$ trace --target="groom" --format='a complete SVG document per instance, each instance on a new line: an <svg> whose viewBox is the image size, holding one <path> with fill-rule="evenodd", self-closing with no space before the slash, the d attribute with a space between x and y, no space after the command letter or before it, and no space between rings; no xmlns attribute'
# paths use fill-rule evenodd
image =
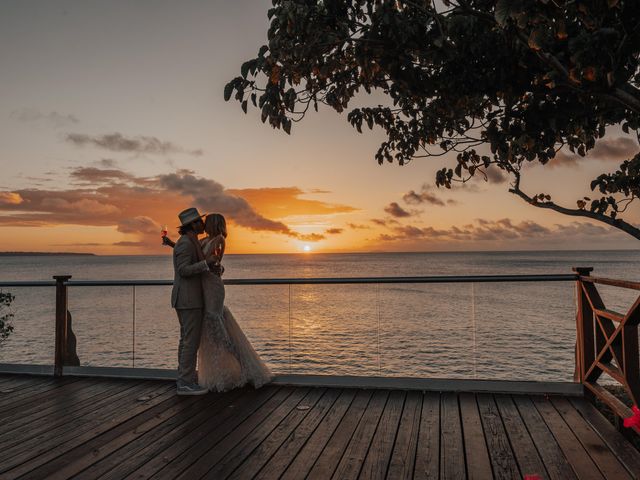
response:
<svg viewBox="0 0 640 480"><path fill-rule="evenodd" d="M176 243L173 252L174 280L171 298L172 307L176 309L177 314L180 324L180 338L178 352L178 362L177 395L201 395L207 393L207 389L197 384L196 375L196 368L197 352L199 347L203 314L203 295L201 283L201 274L219 268L212 260L207 261L204 256L198 240L198 234L204 233L204 221L196 208L189 208L178 214L181 224L179 228L180 238Z"/></svg>

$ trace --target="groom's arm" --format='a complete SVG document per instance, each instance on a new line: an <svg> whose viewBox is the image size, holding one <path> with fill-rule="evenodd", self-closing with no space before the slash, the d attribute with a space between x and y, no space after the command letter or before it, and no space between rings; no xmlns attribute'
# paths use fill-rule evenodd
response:
<svg viewBox="0 0 640 480"><path fill-rule="evenodd" d="M174 254L176 257L176 267L178 274L182 277L187 277L201 274L209 270L206 260L200 261L196 263L192 263L192 253L191 248L194 247L187 242L181 241L178 241L174 249Z"/></svg>

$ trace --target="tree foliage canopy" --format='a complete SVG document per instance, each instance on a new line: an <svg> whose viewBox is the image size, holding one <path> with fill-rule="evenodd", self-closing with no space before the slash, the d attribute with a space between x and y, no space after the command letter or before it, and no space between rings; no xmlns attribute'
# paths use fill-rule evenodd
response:
<svg viewBox="0 0 640 480"><path fill-rule="evenodd" d="M548 194L527 194L521 190L520 181L525 164L536 161L546 165L563 146L583 157L605 134L607 126L617 125L640 138L640 0L443 0L441 4L423 0L274 0L269 13L268 45L260 47L257 57L242 64L241 74L225 86L225 100L236 98L246 113L249 103L261 110L262 121L290 133L292 123L301 120L310 107L323 103L340 112L346 111L353 96L378 89L389 97L388 105L350 110L347 119L359 131L376 126L384 130L387 137L375 155L379 163L397 161L400 165L419 157L433 157L456 151L457 166L437 171L436 185L450 188L453 181L463 181L497 167L511 177L510 191L533 205L602 221L640 238L640 230L619 217L640 193L640 153L622 163L616 172L604 173L590 183L595 198L580 198L573 209L556 205ZM491 154L483 155L477 149L482 145L489 145Z"/></svg>

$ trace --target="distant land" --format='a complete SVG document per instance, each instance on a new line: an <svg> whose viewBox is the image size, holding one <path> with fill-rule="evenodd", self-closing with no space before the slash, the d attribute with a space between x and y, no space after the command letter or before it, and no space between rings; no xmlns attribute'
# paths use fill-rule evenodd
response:
<svg viewBox="0 0 640 480"><path fill-rule="evenodd" d="M69 255L76 256L96 256L96 254L90 253L63 252L0 252L0 256L71 256Z"/></svg>

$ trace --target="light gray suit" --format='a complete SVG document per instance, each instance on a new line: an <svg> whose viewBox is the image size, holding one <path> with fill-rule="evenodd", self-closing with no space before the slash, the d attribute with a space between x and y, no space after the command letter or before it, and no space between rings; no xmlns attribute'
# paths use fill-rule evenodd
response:
<svg viewBox="0 0 640 480"><path fill-rule="evenodd" d="M171 297L171 304L176 310L180 325L180 339L178 353L178 385L196 382L195 370L203 316L203 293L201 279L201 274L209 270L206 261L200 261L195 246L187 236L183 235L177 241L173 251L174 281Z"/></svg>

